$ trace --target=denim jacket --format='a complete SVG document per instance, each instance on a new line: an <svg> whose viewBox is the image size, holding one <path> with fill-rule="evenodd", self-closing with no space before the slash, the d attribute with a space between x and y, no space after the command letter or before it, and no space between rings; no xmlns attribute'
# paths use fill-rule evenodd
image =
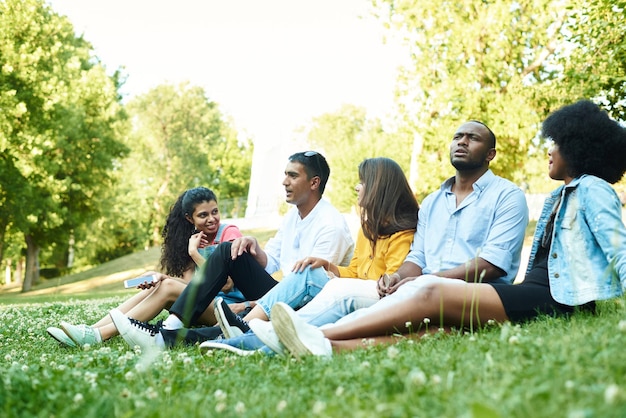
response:
<svg viewBox="0 0 626 418"><path fill-rule="evenodd" d="M626 285L626 229L621 218L621 205L617 194L607 182L597 177L589 175L583 175L552 192L545 202L535 231L527 272L531 269L545 229L555 204L559 205L555 218L550 249L548 256L548 271L551 294L556 301L571 306L580 305L590 301L606 299L621 295Z"/></svg>

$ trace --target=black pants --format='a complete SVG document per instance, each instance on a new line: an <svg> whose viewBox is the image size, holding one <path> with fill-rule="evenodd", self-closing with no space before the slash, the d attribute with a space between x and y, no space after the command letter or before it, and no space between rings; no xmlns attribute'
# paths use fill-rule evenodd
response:
<svg viewBox="0 0 626 418"><path fill-rule="evenodd" d="M209 257L201 269L200 274L196 275L170 308L169 312L178 316L186 327L195 325L200 317L226 283L228 277L232 278L234 284L248 300L255 300L261 297L278 283L249 253L245 252L233 261L231 257L231 242L226 242L218 245L216 249Z"/></svg>

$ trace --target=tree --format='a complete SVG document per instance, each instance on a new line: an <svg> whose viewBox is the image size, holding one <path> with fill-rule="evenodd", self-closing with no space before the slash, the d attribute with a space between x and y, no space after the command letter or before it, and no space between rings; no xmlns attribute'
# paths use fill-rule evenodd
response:
<svg viewBox="0 0 626 418"><path fill-rule="evenodd" d="M306 133L308 142L323 151L331 168L331 175L325 194L340 211L348 212L356 203L355 185L358 181L358 165L365 158L377 156L385 156L393 159L402 166L408 168L410 154L405 151L410 148L407 142L402 143L400 136L395 135L394 146L389 146L392 135L384 130L380 120L368 118L365 108L349 105L343 105L338 111L324 114L313 119L312 123Z"/></svg>
<svg viewBox="0 0 626 418"><path fill-rule="evenodd" d="M567 102L571 102L583 96L604 104L616 116L623 116L626 79L625 75L626 57L624 1L595 0L590 3L577 0L525 0L513 2L498 0L478 1L474 0L444 1L432 3L403 0L373 1L379 17L390 30L390 36L402 36L412 59L397 82L397 101L401 120L407 135L414 136L412 168L414 188L423 195L433 190L451 173L448 161L448 148L450 137L458 125L467 119L478 119L488 124L498 137L498 154L492 165L494 171L519 183L525 178L530 158L546 159L538 133L540 123L549 112Z"/></svg>
<svg viewBox="0 0 626 418"><path fill-rule="evenodd" d="M6 111L0 119L0 146L3 156L2 165L12 178L0 185L3 198L8 205L2 208L5 227L11 227L23 233L27 251L26 273L23 288L26 292L37 279L40 250L62 249L56 254L65 254L71 237L76 228L98 215L98 196L113 183L109 174L115 160L124 156L126 148L119 140L124 131L124 113L119 100L117 76L110 77L92 55L92 46L81 37L76 37L72 26L67 19L56 15L42 0L5 0L0 3L0 103Z"/></svg>
<svg viewBox="0 0 626 418"><path fill-rule="evenodd" d="M134 221L136 227L145 228L135 237L146 245L156 245L160 243L160 232L170 206L181 192L192 187L203 186L210 187L221 200L246 195L249 185L252 148L250 141L240 138L229 120L222 115L217 104L209 100L203 88L184 83L177 86L166 84L158 86L146 93L136 97L128 103L127 108L133 124L133 131L128 140L128 146L132 150L127 159L123 161L120 170L124 190L116 207L125 208L132 207L133 211L121 214L116 218L122 227ZM136 220L131 222L129 215Z"/></svg>

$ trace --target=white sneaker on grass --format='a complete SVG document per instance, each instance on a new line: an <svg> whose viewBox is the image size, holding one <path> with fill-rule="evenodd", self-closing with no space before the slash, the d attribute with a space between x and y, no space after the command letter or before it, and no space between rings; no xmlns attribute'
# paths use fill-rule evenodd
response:
<svg viewBox="0 0 626 418"><path fill-rule="evenodd" d="M272 323L268 321L264 321L254 317L248 324L253 332L265 345L277 354L285 357L288 353L284 345L280 341L274 330Z"/></svg>
<svg viewBox="0 0 626 418"><path fill-rule="evenodd" d="M61 329L56 327L47 327L47 332L50 336L56 340L62 345L68 347L76 348L77 346L75 342Z"/></svg>
<svg viewBox="0 0 626 418"><path fill-rule="evenodd" d="M87 344L92 345L100 344L102 341L99 331L85 324L75 325L62 321L60 324L62 329L68 337L72 339L78 347L82 347Z"/></svg>
<svg viewBox="0 0 626 418"><path fill-rule="evenodd" d="M159 332L160 324L154 325L136 320L128 317L117 309L110 310L110 316L120 335L131 348L139 346L143 352L154 351L162 351L164 348L159 346L156 341L156 337Z"/></svg>
<svg viewBox="0 0 626 418"><path fill-rule="evenodd" d="M299 358L306 355L313 355L327 357L332 356L332 347L329 341L320 329L307 323L301 319L293 309L284 303L278 302L272 307L271 316L274 330L280 341L294 357Z"/></svg>

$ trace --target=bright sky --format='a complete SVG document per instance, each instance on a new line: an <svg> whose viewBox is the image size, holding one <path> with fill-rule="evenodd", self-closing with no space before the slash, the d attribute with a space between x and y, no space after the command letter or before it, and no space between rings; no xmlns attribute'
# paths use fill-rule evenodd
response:
<svg viewBox="0 0 626 418"><path fill-rule="evenodd" d="M122 91L128 99L166 81L176 83L186 80L203 87L210 99L218 103L224 113L232 116L238 129L248 133L257 141L281 141L289 137L293 129L305 124L313 117L338 110L343 103L350 103L366 107L370 114L383 117L389 112L393 97L396 69L401 58L401 48L383 42L383 28L368 12L369 0L186 0L182 1L148 0L48 0L54 11L69 17L78 32L93 44L97 55L110 72L123 65L128 78Z"/></svg>

